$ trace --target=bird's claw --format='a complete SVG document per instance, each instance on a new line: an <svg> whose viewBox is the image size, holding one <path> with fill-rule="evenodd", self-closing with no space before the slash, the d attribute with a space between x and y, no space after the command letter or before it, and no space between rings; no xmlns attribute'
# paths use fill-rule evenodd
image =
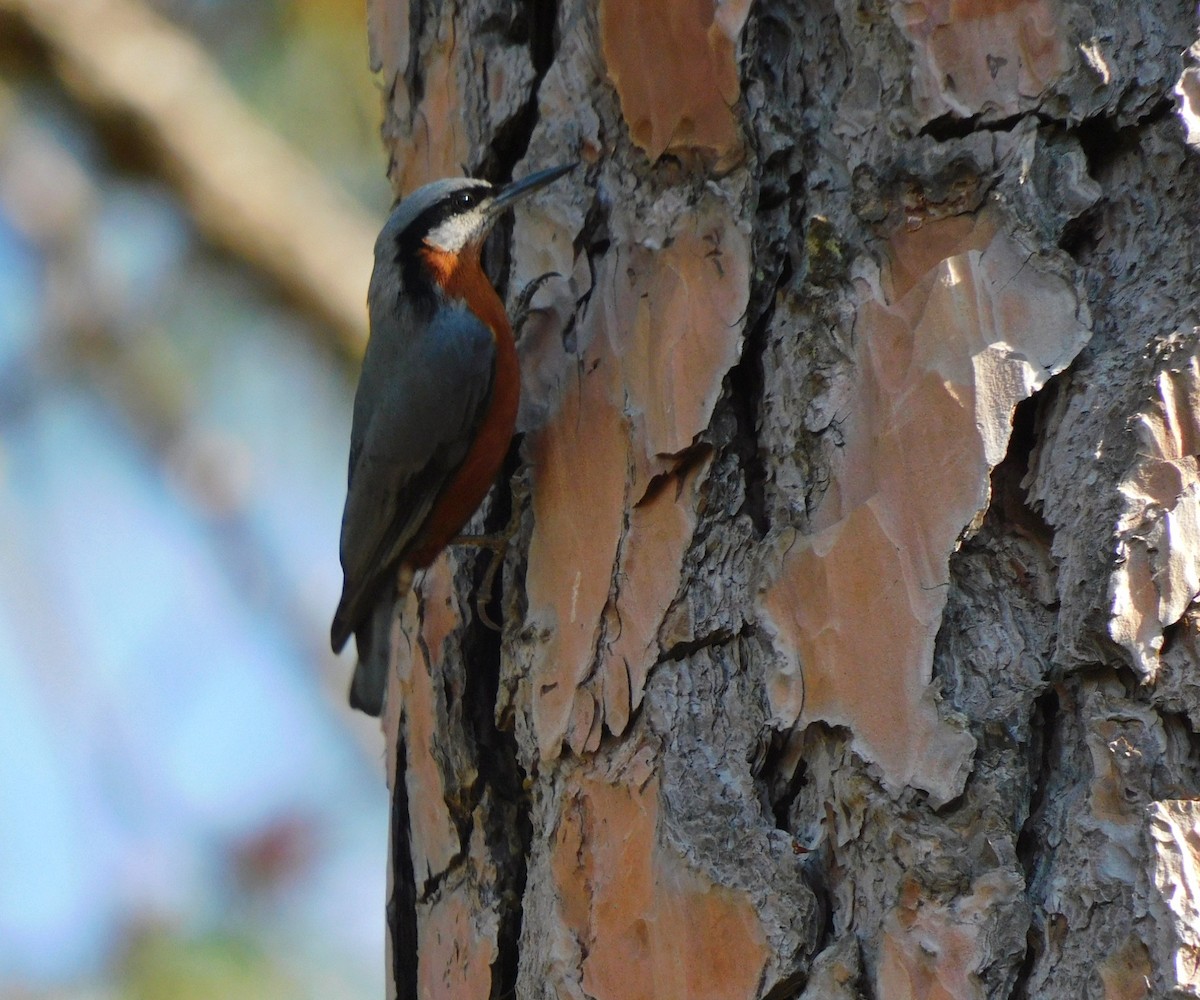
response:
<svg viewBox="0 0 1200 1000"><path fill-rule="evenodd" d="M532 298L537 292L550 278L563 276L558 272L551 271L544 273L528 282L517 295L514 302L512 313L512 328L514 332L514 338L519 339L521 331L533 311L531 304Z"/></svg>
<svg viewBox="0 0 1200 1000"><path fill-rule="evenodd" d="M489 628L497 632L502 631L502 627L492 619L486 610L496 575L500 570L511 541L518 532L528 490L527 483L521 482L512 488L512 506L509 521L500 532L480 535L460 535L451 540L450 545L459 545L487 549L491 552L491 558L480 586L476 593L476 612L479 619Z"/></svg>

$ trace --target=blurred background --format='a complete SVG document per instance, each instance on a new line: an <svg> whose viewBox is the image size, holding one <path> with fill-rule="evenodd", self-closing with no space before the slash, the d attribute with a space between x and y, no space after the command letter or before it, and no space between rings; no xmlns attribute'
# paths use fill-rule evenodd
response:
<svg viewBox="0 0 1200 1000"><path fill-rule="evenodd" d="M350 998L382 995L387 809L379 726L344 707L352 656L331 657L327 629L340 585L337 545L353 384L365 329L365 294L373 236L391 201L378 132L380 96L370 74L362 0L0 0L0 998Z"/></svg>

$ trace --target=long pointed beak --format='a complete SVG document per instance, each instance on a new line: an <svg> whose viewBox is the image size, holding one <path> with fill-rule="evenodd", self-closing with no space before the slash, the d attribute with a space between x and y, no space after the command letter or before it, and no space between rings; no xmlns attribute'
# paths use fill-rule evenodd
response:
<svg viewBox="0 0 1200 1000"><path fill-rule="evenodd" d="M494 216L512 207L516 202L551 183L574 169L579 164L576 162L571 164L549 168L535 173L512 183L501 190L489 207L488 214Z"/></svg>

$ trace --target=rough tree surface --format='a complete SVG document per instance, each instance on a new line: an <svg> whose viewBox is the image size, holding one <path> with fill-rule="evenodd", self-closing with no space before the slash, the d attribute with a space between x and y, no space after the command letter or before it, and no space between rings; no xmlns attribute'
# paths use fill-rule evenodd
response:
<svg viewBox="0 0 1200 1000"><path fill-rule="evenodd" d="M642 0L370 0L371 54L384 88L391 178L398 192L465 169L499 181L579 157L582 167L523 207L488 255L509 300L547 271L523 331L523 435L476 529L502 527L514 506L522 523L490 600L503 632L488 631L476 608L486 557L460 548L436 563L400 612L387 717L394 795L389 974L397 998L612 1000L1200 997L1200 365L1200 49L1194 0Z"/></svg>

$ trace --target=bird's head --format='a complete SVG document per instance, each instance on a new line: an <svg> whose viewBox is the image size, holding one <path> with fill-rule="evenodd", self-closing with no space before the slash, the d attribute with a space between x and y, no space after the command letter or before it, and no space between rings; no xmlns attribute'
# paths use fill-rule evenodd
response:
<svg viewBox="0 0 1200 1000"><path fill-rule="evenodd" d="M467 178L447 178L427 184L411 194L396 206L380 238L379 249L400 240L414 248L455 255L480 246L501 215L523 198L544 187L573 169L575 163L541 171L499 188L483 180Z"/></svg>

